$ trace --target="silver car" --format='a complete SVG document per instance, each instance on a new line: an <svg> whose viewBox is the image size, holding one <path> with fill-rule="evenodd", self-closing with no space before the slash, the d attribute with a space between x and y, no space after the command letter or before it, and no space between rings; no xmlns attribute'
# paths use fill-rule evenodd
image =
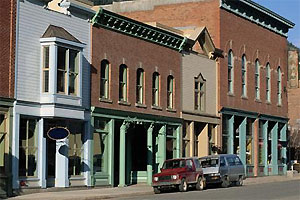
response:
<svg viewBox="0 0 300 200"><path fill-rule="evenodd" d="M245 178L245 167L238 156L234 154L221 154L219 155L212 155L204 157L199 158L207 184L211 184L215 183L217 184L221 184L222 187L227 187L231 185L233 183L238 186L239 186L243 185L243 181Z"/></svg>

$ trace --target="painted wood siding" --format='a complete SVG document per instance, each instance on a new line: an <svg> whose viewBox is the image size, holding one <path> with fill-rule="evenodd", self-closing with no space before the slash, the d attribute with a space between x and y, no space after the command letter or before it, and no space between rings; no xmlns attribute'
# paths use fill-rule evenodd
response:
<svg viewBox="0 0 300 200"><path fill-rule="evenodd" d="M216 62L205 57L191 54L183 56L183 64L182 71L183 69L182 78L182 82L183 86L182 91L182 103L184 111L194 111L194 82L196 77L201 73L203 77L206 81L206 92L205 96L206 98L205 113L215 115L217 114L217 83Z"/></svg>
<svg viewBox="0 0 300 200"><path fill-rule="evenodd" d="M25 0L24 2L20 1L19 14L19 36L18 51L17 94L17 99L20 100L35 102L39 102L41 92L40 89L40 69L41 51L40 38L50 24L62 27L66 29L70 33L83 43L87 44L83 51L83 55L82 104L84 107L89 108L90 101L89 98L90 94L89 83L90 77L89 73L90 69L89 61L90 57L90 24L87 19L84 19L73 16L69 16L49 10L44 9L39 3L30 3L35 1L33 0L29 1Z"/></svg>

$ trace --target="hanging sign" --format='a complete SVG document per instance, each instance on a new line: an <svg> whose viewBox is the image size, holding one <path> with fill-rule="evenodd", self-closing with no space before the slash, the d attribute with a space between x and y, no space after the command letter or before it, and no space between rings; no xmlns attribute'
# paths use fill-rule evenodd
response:
<svg viewBox="0 0 300 200"><path fill-rule="evenodd" d="M48 137L53 140L59 140L67 138L69 136L70 132L67 128L63 127L54 127L50 129L47 133Z"/></svg>

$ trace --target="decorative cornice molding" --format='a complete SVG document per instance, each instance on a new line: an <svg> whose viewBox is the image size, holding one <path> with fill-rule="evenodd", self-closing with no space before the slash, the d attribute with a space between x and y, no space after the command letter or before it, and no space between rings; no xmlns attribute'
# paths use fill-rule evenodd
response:
<svg viewBox="0 0 300 200"><path fill-rule="evenodd" d="M266 8L250 0L240 0L236 1L226 0L221 0L220 3L220 7L233 13L252 22L257 24L278 34L283 36L286 37L289 29L294 27L295 24Z"/></svg>
<svg viewBox="0 0 300 200"><path fill-rule="evenodd" d="M151 26L143 23L117 14L101 8L100 7L98 11L95 15L92 20L92 25L97 27L97 26L105 28L134 37L141 39L163 46L176 50L180 52L183 50L187 42L187 38L159 28Z"/></svg>

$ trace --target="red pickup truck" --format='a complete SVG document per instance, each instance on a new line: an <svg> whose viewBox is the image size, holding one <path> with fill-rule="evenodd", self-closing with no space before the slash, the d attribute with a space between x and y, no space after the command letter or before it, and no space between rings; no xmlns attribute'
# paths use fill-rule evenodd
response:
<svg viewBox="0 0 300 200"><path fill-rule="evenodd" d="M161 172L154 175L152 184L155 194L159 194L162 190L170 188L177 188L181 192L186 192L189 186L195 186L197 190L203 190L206 184L202 169L198 159L199 158L194 157L190 158L182 158L166 160L161 168Z"/></svg>

